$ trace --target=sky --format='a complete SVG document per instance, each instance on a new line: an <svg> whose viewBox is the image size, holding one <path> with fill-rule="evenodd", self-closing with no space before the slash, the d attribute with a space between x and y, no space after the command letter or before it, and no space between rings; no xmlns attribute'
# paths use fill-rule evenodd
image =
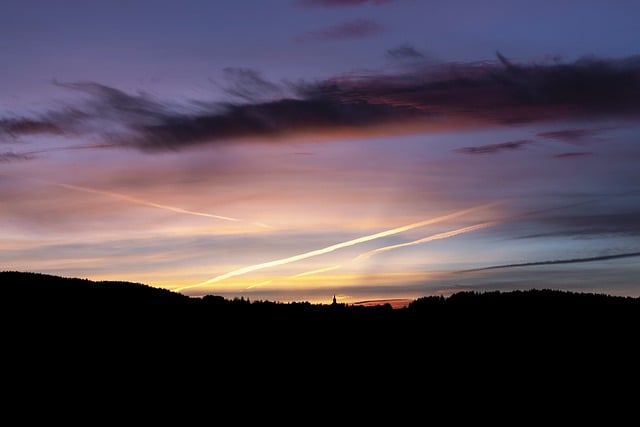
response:
<svg viewBox="0 0 640 427"><path fill-rule="evenodd" d="M216 0L152 1L4 0L0 25L0 269L36 272L97 280L125 280L169 289L191 296L218 295L252 300L330 302L352 303L375 300L406 300L461 291L548 289L640 296L640 102L639 1L590 0L294 0L252 1Z"/></svg>

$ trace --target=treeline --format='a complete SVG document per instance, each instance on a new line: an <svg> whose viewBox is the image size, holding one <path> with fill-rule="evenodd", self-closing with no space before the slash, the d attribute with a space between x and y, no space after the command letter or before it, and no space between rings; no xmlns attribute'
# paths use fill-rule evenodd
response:
<svg viewBox="0 0 640 427"><path fill-rule="evenodd" d="M548 307L611 306L625 306L640 307L640 297L616 296L599 293L574 292L549 289L538 289L503 291L461 291L448 296L426 296L415 299L403 308L394 308L389 304L371 305L347 304L343 303L331 304L310 303L305 301L288 303L265 300L252 300L242 297L228 299L218 295L207 295L203 297L191 297L165 289L138 283L122 281L95 281L78 278L69 278L39 273L10 271L0 272L1 293L5 303L18 304L52 304L98 306L152 306L202 308L225 311L232 310L245 312L252 310L259 312L279 312L291 313L310 312L357 313L412 312L448 307L475 308L485 307L498 308Z"/></svg>
<svg viewBox="0 0 640 427"><path fill-rule="evenodd" d="M458 292L448 297L427 296L416 299L404 308L394 308L389 304L374 306L296 302L289 303L241 298L227 299L217 295L195 298L138 283L122 282L100 282L35 273L0 271L0 305L5 333L3 345L24 356L73 351L91 357L108 354L112 361L144 354L144 360L189 355L187 365L207 360L223 360L227 363L252 365L255 359L274 360L281 358L296 363L306 360L326 361L355 366L371 358L381 365L394 358L403 364L412 359L415 366L420 366L435 354L457 357L476 357L485 353L497 355L522 354L544 350L545 355L560 348L589 352L594 348L622 348L634 344L640 322L640 298L550 290L532 290L501 292Z"/></svg>

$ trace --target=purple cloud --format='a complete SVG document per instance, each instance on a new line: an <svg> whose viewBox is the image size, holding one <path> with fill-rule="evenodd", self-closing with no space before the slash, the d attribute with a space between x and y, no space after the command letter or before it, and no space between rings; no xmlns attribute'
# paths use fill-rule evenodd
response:
<svg viewBox="0 0 640 427"><path fill-rule="evenodd" d="M21 161L28 160L32 158L32 156L25 154L19 154L11 152L6 152L4 153L0 153L0 162L4 162L7 163L17 161Z"/></svg>
<svg viewBox="0 0 640 427"><path fill-rule="evenodd" d="M415 47L405 42L404 44L397 46L386 51L386 57L397 60L409 59L410 60L419 60L424 59L424 55L418 51Z"/></svg>
<svg viewBox="0 0 640 427"><path fill-rule="evenodd" d="M511 151L520 149L524 146L534 142L530 140L518 140L516 141L512 141L501 143L480 146L468 147L458 149L454 150L461 153L470 154L492 154L504 151Z"/></svg>
<svg viewBox="0 0 640 427"><path fill-rule="evenodd" d="M554 158L572 158L590 156L594 154L591 152L566 152L568 153L563 153L555 155Z"/></svg>
<svg viewBox="0 0 640 427"><path fill-rule="evenodd" d="M307 32L295 38L296 41L331 41L366 37L382 33L385 30L383 26L373 21L364 19L356 19L358 20L349 21L321 29Z"/></svg>
<svg viewBox="0 0 640 427"><path fill-rule="evenodd" d="M228 93L234 94L237 102L195 102L181 106L140 93L129 93L94 82L58 84L86 95L85 100L29 118L0 118L0 138L5 134L13 137L46 134L101 137L96 143L106 146L129 146L147 151L176 150L200 144L227 143L243 138L270 140L300 133L310 133L320 136L334 132L378 132L387 134L425 131L446 128L456 129L461 126L492 127L516 123L539 123L578 119L633 118L640 114L640 57L606 60L588 59L565 64L514 64L500 57L498 61L449 64L432 64L416 63L400 72L389 74L379 73L342 76L322 81L275 84L248 70L230 70L231 84ZM469 154L492 153L521 148L532 141L522 140L458 150ZM570 129L539 134L543 138L582 138L605 129Z"/></svg>
<svg viewBox="0 0 640 427"><path fill-rule="evenodd" d="M554 139L573 144L577 144L581 143L586 139L592 138L601 133L612 128L577 128L575 129L568 129L556 131L551 131L538 133L536 136L547 139Z"/></svg>
<svg viewBox="0 0 640 427"><path fill-rule="evenodd" d="M0 120L0 141L6 138L2 138L3 135L8 137L15 138L20 135L51 134L62 134L65 132L51 121L46 118L41 119L21 118L5 118Z"/></svg>

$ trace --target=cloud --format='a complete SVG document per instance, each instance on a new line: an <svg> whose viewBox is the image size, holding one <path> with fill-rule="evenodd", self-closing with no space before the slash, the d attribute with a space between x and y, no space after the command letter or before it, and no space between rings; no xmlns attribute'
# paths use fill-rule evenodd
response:
<svg viewBox="0 0 640 427"><path fill-rule="evenodd" d="M567 153L563 153L555 155L554 158L569 158L584 157L593 155L593 153L591 152L565 152Z"/></svg>
<svg viewBox="0 0 640 427"><path fill-rule="evenodd" d="M389 58L399 60L409 59L410 60L416 60L423 59L424 55L417 50L411 45L405 42L404 44L397 46L386 51L386 56Z"/></svg>
<svg viewBox="0 0 640 427"><path fill-rule="evenodd" d="M640 252L631 252L629 253L625 253L610 255L580 258L553 260L542 261L522 263L501 265L492 266L480 268L459 271L459 273L472 272L490 270L523 267L546 265L560 264L579 263L601 261L624 258L635 257L640 257Z"/></svg>
<svg viewBox="0 0 640 427"><path fill-rule="evenodd" d="M302 6L309 7L338 7L357 6L369 4L379 5L392 2L395 0L298 0L296 3Z"/></svg>
<svg viewBox="0 0 640 427"><path fill-rule="evenodd" d="M13 136L41 134L96 136L100 143L111 147L119 145L147 151L177 150L202 144L221 144L244 139L273 141L280 138L305 133L319 137L336 133L353 135L376 132L389 134L449 129L459 129L463 126L492 127L521 123L548 122L566 119L631 118L640 113L640 57L617 59L585 59L570 63L532 64L515 64L500 56L497 61L444 64L414 64L403 72L354 74L317 81L275 84L248 70L230 69L230 91L240 100L236 102L193 102L180 105L155 98L145 93L129 93L94 82L56 83L60 86L77 91L86 97L73 105L65 105L57 110L45 112L35 118L0 118L0 130ZM462 149L468 153L490 153L520 148L529 141L514 141L500 144ZM542 134L542 138L577 137L599 130L560 131Z"/></svg>
<svg viewBox="0 0 640 427"><path fill-rule="evenodd" d="M46 119L14 118L0 118L0 142L7 137L15 138L21 135L52 134L62 134L63 130L54 123Z"/></svg>
<svg viewBox="0 0 640 427"><path fill-rule="evenodd" d="M586 139L592 138L606 130L610 130L612 128L585 128L583 129L579 128L577 129L569 129L554 131L542 132L535 135L538 137L548 139L553 139L574 144L583 142Z"/></svg>
<svg viewBox="0 0 640 427"><path fill-rule="evenodd" d="M595 213L591 214L583 213L577 213L562 215L549 216L538 219L541 229L546 230L545 232L532 234L520 237L524 238L555 237L589 237L597 235L610 234L627 235L629 236L640 235L640 223L638 220L640 213L637 209L630 209L629 211L623 212Z"/></svg>
<svg viewBox="0 0 640 427"><path fill-rule="evenodd" d="M295 41L303 42L310 41L331 41L348 39L361 38L375 35L383 32L384 28L381 24L367 19L356 19L317 30L309 31L296 37Z"/></svg>
<svg viewBox="0 0 640 427"><path fill-rule="evenodd" d="M533 141L529 140L518 140L516 141L512 141L501 143L478 146L459 148L454 151L467 154L492 154L504 151L511 151L521 149L525 145L533 143Z"/></svg>
<svg viewBox="0 0 640 427"><path fill-rule="evenodd" d="M0 153L0 162L4 162L9 163L9 162L20 161L29 160L33 157L32 156L27 154L21 154L10 152L3 152L5 153Z"/></svg>
<svg viewBox="0 0 640 427"><path fill-rule="evenodd" d="M272 82L268 81L262 77L258 71L250 69L228 67L223 70L227 85L222 88L225 92L235 97L244 101L255 102L264 101L283 97L283 88Z"/></svg>

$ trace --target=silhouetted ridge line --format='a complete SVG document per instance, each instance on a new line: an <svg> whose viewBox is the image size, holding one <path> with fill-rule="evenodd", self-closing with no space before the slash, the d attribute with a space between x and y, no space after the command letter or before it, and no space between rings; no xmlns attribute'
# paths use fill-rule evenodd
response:
<svg viewBox="0 0 640 427"><path fill-rule="evenodd" d="M528 290L515 290L506 292L494 291L477 292L473 291L463 291L455 293L448 297L440 296L427 296L418 298L409 304L408 309L414 309L443 306L453 307L457 306L474 307L490 307L495 308L501 306L506 308L539 307L547 307L551 306L560 307L591 306L601 306L625 304L632 304L640 307L640 298L627 296L616 296L599 293L576 292L547 289L532 289Z"/></svg>
<svg viewBox="0 0 640 427"><path fill-rule="evenodd" d="M0 273L1 291L5 298L9 297L15 301L27 303L52 303L65 305L80 304L94 305L99 304L166 304L183 302L189 300L186 296L166 289L149 286L144 284L122 281L95 281L79 278L70 278L31 272L4 271Z"/></svg>
<svg viewBox="0 0 640 427"><path fill-rule="evenodd" d="M0 273L1 290L4 297L2 301L11 301L26 304L88 305L127 305L143 307L150 305L159 305L169 307L185 307L223 312L271 314L275 313L288 315L313 312L346 313L375 313L413 311L425 308L444 307L469 306L502 306L506 307L515 306L570 305L583 304L600 305L628 303L640 306L640 298L636 297L564 291L549 289L539 289L504 291L460 291L448 297L440 296L426 296L415 299L402 308L392 308L388 300L381 301L380 305L358 303L312 304L306 301L288 303L264 300L251 301L242 297L229 299L216 295L207 295L201 298L188 296L163 288L158 288L143 284L123 281L94 281L78 278L70 278L31 272L4 271ZM627 256L639 256L640 252L597 258L609 259Z"/></svg>

